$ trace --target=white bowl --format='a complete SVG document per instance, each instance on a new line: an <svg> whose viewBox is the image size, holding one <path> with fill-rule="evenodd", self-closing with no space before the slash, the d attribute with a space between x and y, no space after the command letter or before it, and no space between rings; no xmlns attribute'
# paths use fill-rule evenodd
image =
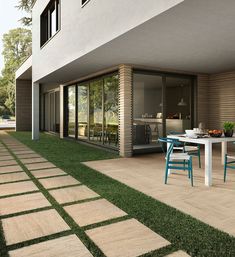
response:
<svg viewBox="0 0 235 257"><path fill-rule="evenodd" d="M185 130L187 137L192 138L197 138L197 135L196 135L194 130Z"/></svg>

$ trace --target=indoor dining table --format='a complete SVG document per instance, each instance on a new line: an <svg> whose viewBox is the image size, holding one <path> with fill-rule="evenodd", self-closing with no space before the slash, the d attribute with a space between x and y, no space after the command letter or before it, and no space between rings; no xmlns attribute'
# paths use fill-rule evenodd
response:
<svg viewBox="0 0 235 257"><path fill-rule="evenodd" d="M221 145L221 161L222 165L224 165L225 157L226 152L227 154L227 146L228 142L233 142L235 141L235 137L224 137L216 138L212 137L198 138L190 138L185 135L169 135L168 138L171 138L179 140L179 141L187 143L200 144L205 146L205 185L208 186L212 186L212 182L213 164L212 148L213 144L220 143Z"/></svg>

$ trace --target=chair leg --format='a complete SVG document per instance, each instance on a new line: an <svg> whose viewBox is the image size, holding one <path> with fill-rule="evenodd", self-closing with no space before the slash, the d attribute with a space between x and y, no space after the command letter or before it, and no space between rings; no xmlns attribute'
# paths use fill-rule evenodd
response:
<svg viewBox="0 0 235 257"><path fill-rule="evenodd" d="M227 170L227 155L225 155L225 159L224 170L224 182L226 182Z"/></svg>
<svg viewBox="0 0 235 257"><path fill-rule="evenodd" d="M190 179L191 178L190 167L190 161L187 162L188 168L188 178Z"/></svg>
<svg viewBox="0 0 235 257"><path fill-rule="evenodd" d="M168 174L168 167L169 169L168 163L166 163L165 176L165 184L167 184Z"/></svg>
<svg viewBox="0 0 235 257"><path fill-rule="evenodd" d="M190 169L191 183L192 188L193 186L193 171L192 160L192 156L190 159Z"/></svg>

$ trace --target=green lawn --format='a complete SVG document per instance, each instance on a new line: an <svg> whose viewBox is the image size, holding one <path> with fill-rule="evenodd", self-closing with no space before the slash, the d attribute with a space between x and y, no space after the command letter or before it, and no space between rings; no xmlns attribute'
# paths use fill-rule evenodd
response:
<svg viewBox="0 0 235 257"><path fill-rule="evenodd" d="M31 141L29 133L11 132L10 134L67 172L108 200L129 214L129 217L135 218L171 242L171 246L166 247L158 251L150 253L144 256L163 256L179 249L186 251L192 256L202 256L235 257L235 238L215 229L156 200L143 194L104 175L83 165L81 162L92 160L106 159L111 158L117 158L118 156L114 154L70 141L60 139L51 135L42 134L39 142ZM76 225L56 202L51 199L49 199L56 209L73 228L73 232L77 234L95 257L104 256L99 250L86 236L83 230ZM6 248L4 245L3 237L1 234L0 241L2 252L2 256L7 256L4 251ZM51 197L45 193L48 198Z"/></svg>

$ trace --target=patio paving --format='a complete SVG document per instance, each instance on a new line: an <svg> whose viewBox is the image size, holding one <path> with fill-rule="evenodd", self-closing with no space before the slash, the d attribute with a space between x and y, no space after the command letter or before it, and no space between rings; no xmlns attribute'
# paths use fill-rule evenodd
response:
<svg viewBox="0 0 235 257"><path fill-rule="evenodd" d="M0 216L5 215L18 213L31 210L42 208L46 207L51 206L47 199L43 196L43 194L39 192L40 193L35 193L24 195L17 196L0 199Z"/></svg>
<svg viewBox="0 0 235 257"><path fill-rule="evenodd" d="M76 204L64 207L65 211L71 216L80 227L89 225L101 222L120 217L126 216L127 214L123 211L117 207L106 200L104 199L99 199L101 200L97 200L78 204Z"/></svg>
<svg viewBox="0 0 235 257"><path fill-rule="evenodd" d="M14 157L11 155L9 154L5 156L0 156L0 161L13 160L14 160Z"/></svg>
<svg viewBox="0 0 235 257"><path fill-rule="evenodd" d="M86 231L86 233L95 243L103 252L107 257L135 257L166 246L170 244L169 242L136 220L134 219L128 220L97 228Z"/></svg>
<svg viewBox="0 0 235 257"><path fill-rule="evenodd" d="M42 178L56 176L66 175L66 173L62 170L58 168L51 168L51 169L35 170L31 171L32 174L37 178Z"/></svg>
<svg viewBox="0 0 235 257"><path fill-rule="evenodd" d="M51 240L34 245L33 245L9 252L10 257L24 257L28 256L37 257L56 257L54 256L63 257L92 257L91 253L90 253L82 243L77 237L76 235L69 235L71 236L62 237L57 239ZM42 253L46 253L46 255L42 255Z"/></svg>
<svg viewBox="0 0 235 257"><path fill-rule="evenodd" d="M34 158L30 159L24 159L20 161L24 164L30 164L44 162L48 161L44 158Z"/></svg>
<svg viewBox="0 0 235 257"><path fill-rule="evenodd" d="M175 252L169 255L165 256L166 257L189 257L191 256L186 253L182 251L178 251L176 252Z"/></svg>
<svg viewBox="0 0 235 257"><path fill-rule="evenodd" d="M16 165L12 166L0 167L0 174L7 173L9 173L23 171L23 169L18 165Z"/></svg>
<svg viewBox="0 0 235 257"><path fill-rule="evenodd" d="M26 166L28 170L35 170L44 169L57 167L55 165L49 162L45 162L43 163L39 163L29 164L25 164L25 166Z"/></svg>
<svg viewBox="0 0 235 257"><path fill-rule="evenodd" d="M163 154L155 154L138 156L131 158L125 158L109 160L86 162L86 165L129 186L166 204L194 217L216 228L235 236L235 199L234 195L235 191L235 174L234 170L228 170L228 178L226 183L223 182L223 166L221 165L220 152L216 150L213 153L213 187L206 187L204 183L204 169L199 169L197 159L193 158L194 176L194 187L191 187L188 179L186 175L183 171L176 172L170 175L168 185L163 184L163 179L165 166L165 162ZM202 167L204 167L204 158L202 158Z"/></svg>
<svg viewBox="0 0 235 257"><path fill-rule="evenodd" d="M22 159L26 159L37 158L41 158L41 156L40 155L36 153L31 153L33 154L19 154L18 153L17 158L21 160Z"/></svg>
<svg viewBox="0 0 235 257"><path fill-rule="evenodd" d="M0 159L0 167L9 166L13 165L17 165L17 162L14 160L3 160L1 161Z"/></svg>
<svg viewBox="0 0 235 257"><path fill-rule="evenodd" d="M80 184L80 182L74 178L70 176L63 176L59 177L49 178L43 179L39 179L39 182L47 189L57 188L62 187L74 185L76 185Z"/></svg>
<svg viewBox="0 0 235 257"><path fill-rule="evenodd" d="M15 182L17 181L30 180L30 179L26 173L24 172L20 172L18 173L14 173L4 174L0 175L0 183Z"/></svg>
<svg viewBox="0 0 235 257"><path fill-rule="evenodd" d="M30 192L37 191L38 189L34 183L30 181L25 181L27 182L19 182L7 184L0 185L0 197L5 196Z"/></svg>
<svg viewBox="0 0 235 257"><path fill-rule="evenodd" d="M9 151L3 151L5 152L0 152L0 155L1 157L10 155Z"/></svg>
<svg viewBox="0 0 235 257"><path fill-rule="evenodd" d="M18 155L27 154L34 154L35 152L31 150L25 150L21 151L17 150L18 151L14 151L14 154L18 156Z"/></svg>
<svg viewBox="0 0 235 257"><path fill-rule="evenodd" d="M59 189L53 190L51 190L50 193L55 199L59 204L61 204L78 201L82 200L91 199L97 197L99 197L99 195L87 187L82 185L73 187Z"/></svg>
<svg viewBox="0 0 235 257"><path fill-rule="evenodd" d="M49 210L45 211L28 214L22 215L10 218L2 219L2 225L6 240L6 245L10 245L42 237L58 233L64 231L70 230L69 226L65 222L58 213L54 210Z"/></svg>

